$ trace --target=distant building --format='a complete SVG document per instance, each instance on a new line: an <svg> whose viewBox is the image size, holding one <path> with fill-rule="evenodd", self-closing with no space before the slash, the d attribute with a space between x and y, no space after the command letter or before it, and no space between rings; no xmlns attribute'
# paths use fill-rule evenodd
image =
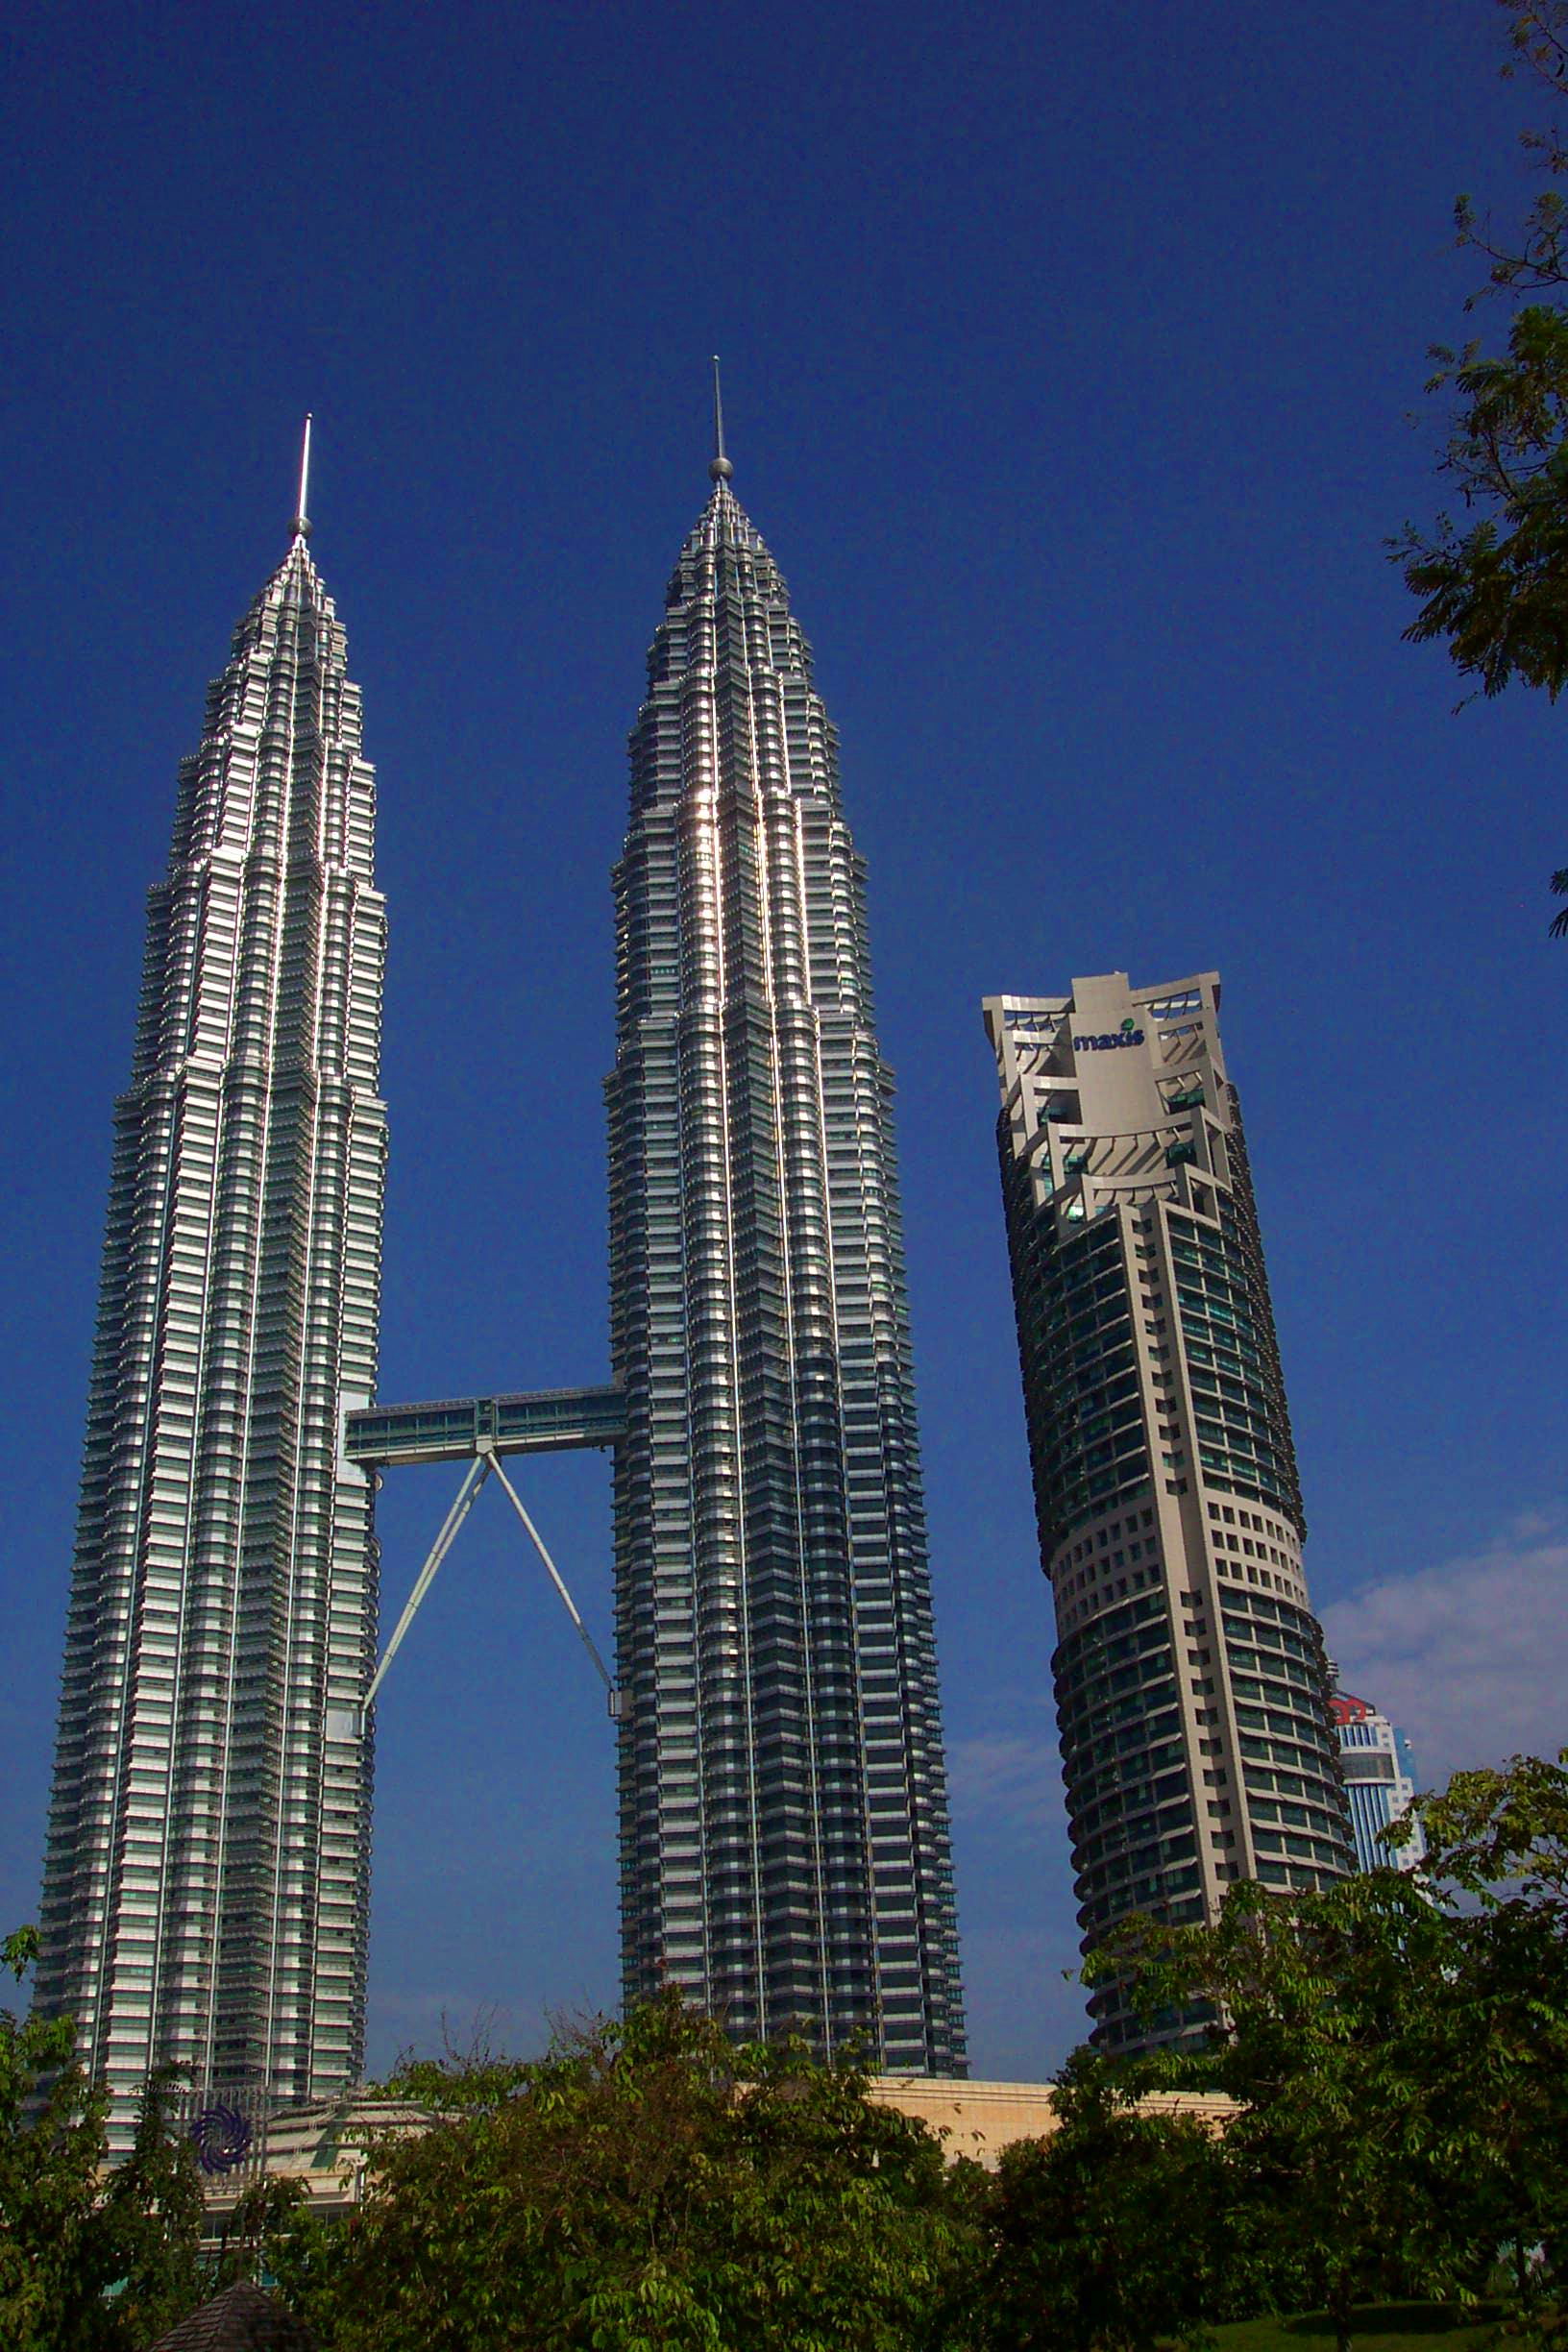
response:
<svg viewBox="0 0 1568 2352"><path fill-rule="evenodd" d="M1379 1833L1407 1811L1417 1791L1413 1759L1407 1736L1368 1703L1335 1689L1330 1705L1339 1738L1341 1766L1349 1796L1358 1865L1362 1872L1391 1865L1403 1870L1414 1869L1426 1856L1426 1839L1418 1823L1409 1843L1393 1850L1384 1844Z"/></svg>
<svg viewBox="0 0 1568 2352"><path fill-rule="evenodd" d="M1213 972L1136 992L1119 972L1074 981L1070 996L990 998L984 1009L999 1072L1002 1177L1042 1566L1053 1589L1057 1640L1053 1665L1084 1950L1090 1951L1132 1911L1190 1923L1213 1915L1230 1881L1254 1877L1276 1889L1317 1889L1353 1871L1351 1837L1328 1709L1329 1672L1301 1565L1305 1520L1239 1111L1218 1034L1219 979ZM1200 2019L1171 2019L1151 2036L1110 1984L1091 1997L1095 2043L1118 2052L1174 2037Z"/></svg>

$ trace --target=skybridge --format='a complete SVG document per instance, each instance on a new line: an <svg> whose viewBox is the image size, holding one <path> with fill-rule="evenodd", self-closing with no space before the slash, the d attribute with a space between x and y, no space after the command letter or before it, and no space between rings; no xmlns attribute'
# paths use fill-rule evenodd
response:
<svg viewBox="0 0 1568 2352"><path fill-rule="evenodd" d="M342 1457L361 1469L380 1474L396 1467L464 1461L469 1466L359 1706L328 1709L328 1738L360 1739L379 1690L442 1562L488 1480L497 1480L544 1566L607 1694L609 1716L618 1722L625 1712L625 1696L619 1690L543 1538L502 1463L502 1457L613 1447L626 1433L625 1402L618 1386L602 1386L357 1408L344 1412Z"/></svg>
<svg viewBox="0 0 1568 2352"><path fill-rule="evenodd" d="M616 1386L544 1391L353 1409L345 1415L343 1453L350 1461L376 1468L474 1459L485 1442L495 1455L529 1454L613 1446L626 1432L625 1396Z"/></svg>

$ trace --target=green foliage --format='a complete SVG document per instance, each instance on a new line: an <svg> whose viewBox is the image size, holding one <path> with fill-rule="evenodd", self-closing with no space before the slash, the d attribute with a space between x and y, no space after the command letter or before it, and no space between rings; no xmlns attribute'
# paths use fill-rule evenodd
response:
<svg viewBox="0 0 1568 2352"><path fill-rule="evenodd" d="M1507 2251L1517 2288L1509 2326L1524 2352L1568 2352L1560 2282L1568 2276L1568 1752L1458 1776L1443 1794L1417 1801L1431 1853L1423 1877L1378 1871L1310 1896L1237 1884L1209 1926L1133 1923L1092 1971L1126 1981L1150 2014L1205 2004L1215 2021L1202 2053L1165 2051L1129 2068L1081 2051L1059 2078L1057 2132L1007 2150L995 2175L944 2161L934 2134L874 2099L857 2064L818 2065L802 2046L738 2047L673 1996L617 2024L562 2034L535 2065L492 2057L406 2066L389 2087L427 2127L383 2135L364 2205L331 2222L306 2209L298 2186L263 2182L233 2213L213 2278L200 2263L201 2191L188 2140L174 2125L172 2074L150 2080L128 2162L105 2173L105 2098L73 2063L68 2025L0 2015L0 2340L9 2352L139 2352L216 2285L266 2272L334 2352L1136 2352L1203 2344L1237 2315L1324 2303L1342 2347L1369 2295L1440 2293L1462 2318ZM1138 2106L1150 2086L1212 2085L1237 2102L1224 2132ZM19 1979L37 1950L26 1930L3 1948Z"/></svg>
<svg viewBox="0 0 1568 2352"><path fill-rule="evenodd" d="M1517 679L1556 699L1568 680L1568 322L1558 301L1538 299L1568 284L1568 206L1556 185L1548 185L1530 208L1515 237L1502 238L1466 195L1455 205L1458 243L1483 255L1489 266L1484 293L1528 301L1511 323L1505 355L1487 356L1476 341L1459 352L1434 347L1439 366L1427 390L1447 400L1450 425L1438 462L1473 519L1460 524L1444 512L1428 531L1409 524L1388 546L1421 609L1405 633L1412 641L1444 640L1457 668L1491 697ZM1557 105L1568 92L1568 0L1497 0L1507 17L1505 74L1530 77ZM1568 170L1568 154L1554 124L1523 134L1523 145L1552 182ZM1553 937L1568 936L1568 910L1560 910L1548 927ZM1568 896L1568 868L1552 876L1553 893Z"/></svg>
<svg viewBox="0 0 1568 2352"><path fill-rule="evenodd" d="M1155 2345L1203 2342L1213 2320L1252 2308L1255 2291L1236 2204L1237 2176L1221 2139L1194 2119L1138 2113L1139 2077L1082 2049L1057 2078L1058 2131L1043 2140L1018 2143L1005 2150L984 2204L992 2250L973 2303L975 2344L1001 2352L1152 2352Z"/></svg>
<svg viewBox="0 0 1568 2352"><path fill-rule="evenodd" d="M1452 1954L1442 1996L1445 2014L1452 2018L1452 2060L1469 2104L1465 2118L1472 2161L1470 2193L1492 2240L1513 2248L1522 2314L1533 2325L1550 2324L1540 2291L1558 2300L1568 2274L1568 1754L1566 1749L1556 1761L1518 1756L1501 1771L1472 1771L1456 1776L1442 1794L1418 1798L1415 1809L1428 1838L1427 1876L1460 1899L1451 1918ZM1547 2256L1543 2270L1527 2260L1536 2246Z"/></svg>
<svg viewBox="0 0 1568 2352"><path fill-rule="evenodd" d="M212 2291L200 2257L204 2204L199 2168L187 2134L179 2129L174 2111L177 2091L185 2078L182 2069L167 2067L155 2070L142 2089L133 2151L110 2174L95 2221L110 2248L120 2282L111 2315L120 2340L138 2348L154 2342Z"/></svg>
<svg viewBox="0 0 1568 2352"><path fill-rule="evenodd" d="M292 2257L296 2264L304 2250L301 2241L308 2205L308 2192L299 2179L268 2175L243 2192L227 2217L219 2241L217 2264L208 2288L213 2294L241 2280L259 2284L264 2274L271 2273L281 2250L286 2263Z"/></svg>
<svg viewBox="0 0 1568 2352"><path fill-rule="evenodd" d="M74 2061L71 2021L24 2018L4 2010L0 2015L0 2342L8 2352L139 2352L202 2298L199 2259L202 2197L192 2151L170 2123L171 2076L153 2077L144 2094L133 2153L105 2185L108 2098ZM6 1938L0 1956L19 1983L38 1952L36 1929L25 1928Z"/></svg>
<svg viewBox="0 0 1568 2352"><path fill-rule="evenodd" d="M1132 1923L1090 1972L1128 1982L1149 2014L1206 2004L1214 2021L1203 2052L1165 2050L1130 2068L1081 2051L1059 2079L1057 2133L1006 2150L996 2175L943 2162L931 2133L869 2097L858 2067L817 2065L801 2046L738 2048L673 1997L614 2025L561 2035L538 2065L493 2059L407 2067L388 2088L422 2106L434 2127L381 2140L366 2205L340 2223L274 2215L254 2235L290 2300L333 2352L1135 2352L1205 2343L1215 2327L1250 2313L1325 2307L1341 2348L1370 2297L1438 2295L1462 2319L1509 2250L1518 2281L1512 2324L1541 2352L1568 2352L1555 2282L1568 2275L1568 1757L1465 1775L1419 1805L1432 1850L1426 1874L1375 1871L1310 1896L1237 1883L1210 1925ZM1222 2134L1137 2104L1151 2086L1218 2088L1237 2103Z"/></svg>
<svg viewBox="0 0 1568 2352"><path fill-rule="evenodd" d="M1241 2111L1226 2132L1227 2156L1242 2177L1247 2237L1276 2309L1322 2302L1346 2345L1353 2307L1381 2291L1441 2293L1467 2287L1483 2258L1463 2168L1477 2153L1467 2127L1472 2102L1451 2095L1456 2021L1446 1991L1456 1949L1451 1921L1408 1875L1389 1870L1351 1878L1316 1895L1277 1895L1251 1881L1232 1887L1214 1924L1179 1927L1135 1923L1117 1947L1116 1967L1136 1978L1140 2005L1155 2008L1196 1996L1213 2002L1220 2018L1206 2053L1148 2062L1168 2080L1205 2079L1237 2098Z"/></svg>
<svg viewBox="0 0 1568 2352"><path fill-rule="evenodd" d="M1147 2062L1164 2080L1207 2079L1241 2103L1225 2150L1244 2178L1237 2208L1275 2309L1322 2300L1346 2341L1353 2306L1378 2291L1472 2295L1484 2284L1500 2246L1512 2250L1521 2315L1539 2333L1568 2268L1568 1751L1559 1762L1517 1758L1505 1771L1460 1774L1443 1795L1417 1801L1430 1847L1425 1873L1372 1872L1314 1895L1277 1895L1248 1881L1232 1888L1213 1925L1177 1928L1136 1922L1096 1968L1134 1977L1140 2006L1151 2011L1195 1996L1213 2002L1220 2019L1205 2054ZM1544 2246L1544 2272L1527 2258Z"/></svg>
<svg viewBox="0 0 1568 2352"><path fill-rule="evenodd" d="M234 2210L212 2282L197 2266L200 2198L188 2144L170 2127L168 2078L150 2083L131 2161L103 2183L103 2101L70 2066L67 2031L6 2018L0 2047L0 2342L24 2352L128 2352L148 2342L213 2284L265 2271L333 2352L1138 2352L1202 2344L1240 2315L1323 2305L1342 2347L1371 2296L1436 2293L1462 2321L1507 2251L1518 2288L1508 2324L1524 2352L1568 2352L1559 2283L1568 2275L1568 1755L1458 1776L1444 1794L1417 1801L1431 1849L1424 1875L1373 1872L1312 1896L1237 1884L1209 1926L1133 1923L1091 1972L1127 1981L1148 2013L1206 2005L1214 2021L1203 2052L1166 2050L1131 2067L1080 2051L1059 2079L1055 2135L1007 2149L995 2175L944 2161L932 2132L873 2099L856 2064L819 2065L802 2046L732 2047L718 2026L669 1997L625 2021L561 2034L537 2064L492 2057L406 2065L389 2086L419 2124L380 2138L365 2204L333 2221L306 2210L298 2188L265 2182ZM1151 2086L1218 2088L1237 2103L1223 2132L1138 2106ZM1227 2342L1228 2352L1267 2352L1314 2330L1300 2319ZM37 1947L25 1934L6 1948L19 1973Z"/></svg>
<svg viewBox="0 0 1568 2352"><path fill-rule="evenodd" d="M1442 1793L1418 1797L1409 1821L1393 1825L1388 1841L1397 1849L1409 1842L1417 1819L1426 1834L1428 1849L1425 1870L1428 1878L1478 1899L1486 1911L1522 1906L1547 1912L1561 1929L1568 1924L1568 1751L1564 1749L1556 1761L1518 1755L1501 1770L1475 1770L1456 1775Z"/></svg>
<svg viewBox="0 0 1568 2352"><path fill-rule="evenodd" d="M1438 351L1443 365L1428 388L1456 394L1453 424L1440 467L1457 480L1466 506L1484 509L1481 519L1463 528L1441 514L1430 535L1409 525L1395 545L1409 591L1424 600L1417 618L1404 633L1411 640L1446 639L1458 670L1479 678L1485 695L1496 695L1516 677L1556 698L1568 679L1568 313L1536 304L1520 311L1511 324L1506 357L1486 358L1473 343L1461 354Z"/></svg>
<svg viewBox="0 0 1568 2352"><path fill-rule="evenodd" d="M1557 190L1548 187L1531 207L1514 240L1499 243L1489 218L1482 215L1468 195L1458 198L1454 213L1459 245L1483 254L1490 263L1486 289L1525 294L1568 282L1568 259L1564 240L1568 215ZM1568 0L1495 0L1508 17L1502 78L1533 80L1557 102L1568 88ZM1526 130L1520 144L1550 179L1568 171L1568 159L1555 125L1543 130ZM1479 298L1473 295L1465 307L1474 308Z"/></svg>
<svg viewBox="0 0 1568 2352"><path fill-rule="evenodd" d="M366 2206L341 2223L336 2240L307 2232L297 2267L278 2270L291 2300L338 2352L509 2352L509 2347L592 2347L594 2352L885 2352L931 2340L963 2242L937 2140L921 2126L864 2097L865 2074L853 2065L818 2066L799 2045L732 2047L717 2026L670 1997L616 2023L558 2036L546 2059L532 2066L407 2070L393 2087L444 2112L427 2133L382 2141Z"/></svg>
<svg viewBox="0 0 1568 2352"><path fill-rule="evenodd" d="M0 2341L16 2352L75 2352L113 2341L99 2322L102 2292L120 2274L95 2222L98 2168L104 2155L107 2102L74 2063L70 2021L43 2021L0 2010ZM7 1936L0 1956L18 1984L37 1955L37 1932L29 1926Z"/></svg>

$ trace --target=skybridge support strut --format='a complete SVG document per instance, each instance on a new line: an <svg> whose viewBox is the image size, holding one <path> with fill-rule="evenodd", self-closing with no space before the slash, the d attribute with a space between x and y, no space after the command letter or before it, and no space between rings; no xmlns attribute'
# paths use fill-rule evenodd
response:
<svg viewBox="0 0 1568 2352"><path fill-rule="evenodd" d="M612 1719L619 1720L623 1711L622 1697L558 1571L532 1520L498 1458L492 1457L492 1467L541 1558L607 1693L609 1713Z"/></svg>
<svg viewBox="0 0 1568 2352"><path fill-rule="evenodd" d="M611 1720L620 1720L625 1710L625 1696L619 1690L532 1519L501 1463L491 1438L479 1435L475 1442L464 1479L421 1569L363 1700L357 1707L328 1709L327 1729L329 1738L355 1738L363 1736L373 1703L436 1575L488 1478L496 1476L540 1557L605 1690Z"/></svg>
<svg viewBox="0 0 1568 2352"><path fill-rule="evenodd" d="M363 1702L363 1711L367 1716L387 1672L428 1591L457 1532L473 1506L493 1465L491 1457L476 1456L463 1481L455 1500L418 1576Z"/></svg>

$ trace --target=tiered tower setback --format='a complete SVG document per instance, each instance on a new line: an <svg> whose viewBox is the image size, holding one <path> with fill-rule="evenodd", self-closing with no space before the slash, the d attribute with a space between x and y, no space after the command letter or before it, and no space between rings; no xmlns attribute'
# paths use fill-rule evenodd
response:
<svg viewBox="0 0 1568 2352"><path fill-rule="evenodd" d="M631 821L616 877L619 1050L610 1081L612 1360L628 1423L615 1460L619 1672L628 1705L619 1729L624 1983L629 2000L671 1981L748 2037L799 2029L828 2050L858 2038L878 2068L961 2073L964 2049L944 1778L888 1070L873 1029L863 871L841 809L837 738L813 683L810 653L771 554L733 497L721 437L711 497L672 575L631 746Z"/></svg>
<svg viewBox="0 0 1568 2352"><path fill-rule="evenodd" d="M984 1009L1002 1089L998 1139L1042 1566L1053 1589L1058 1642L1053 1666L1085 1951L1134 1909L1183 1921L1213 1914L1228 1881L1250 1876L1278 1887L1315 1887L1353 1869L1350 1827L1330 1722L1328 1671L1302 1568L1305 1521L1239 1110L1220 1046L1216 974L1134 992L1120 973L1075 981L1070 997L987 999ZM1115 1986L1093 1997L1097 2042L1125 2050L1146 2038Z"/></svg>
<svg viewBox="0 0 1568 2352"><path fill-rule="evenodd" d="M182 764L169 871L152 890L131 1084L118 1101L41 1916L40 2009L77 2017L81 2056L111 2088L118 2147L148 2068L171 2060L188 2067L199 2095L250 2107L330 2093L357 2075L363 2047L370 1783L369 1743L326 1735L362 1698L374 1660L378 1575L369 1475L339 1458L339 1411L375 1391L386 1126L378 1088L386 914L373 878L374 775L360 754L360 696L346 674L344 634L308 552L303 510L286 555L239 625L228 666L210 690L200 749Z"/></svg>

